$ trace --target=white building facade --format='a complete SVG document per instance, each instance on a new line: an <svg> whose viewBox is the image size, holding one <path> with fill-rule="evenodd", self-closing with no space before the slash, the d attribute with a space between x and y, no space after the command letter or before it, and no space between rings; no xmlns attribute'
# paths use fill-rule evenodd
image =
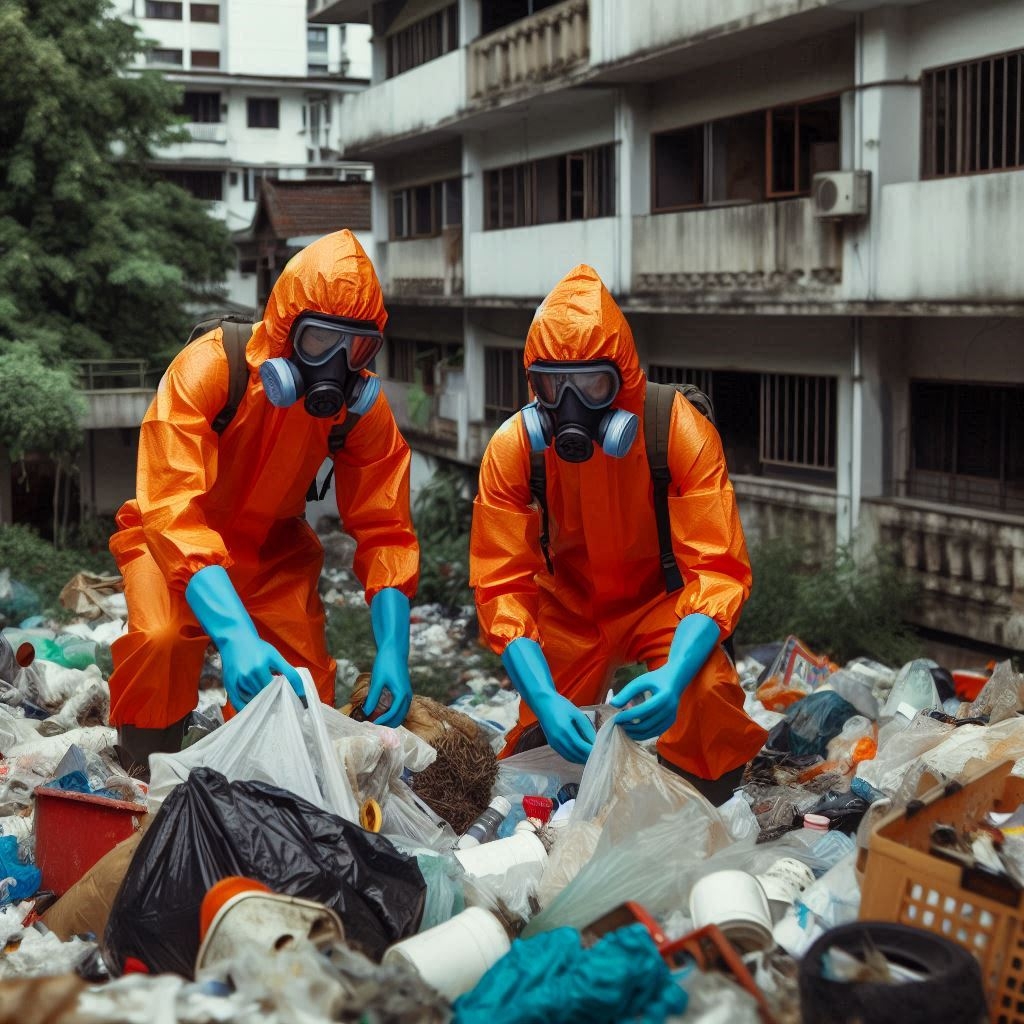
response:
<svg viewBox="0 0 1024 1024"><path fill-rule="evenodd" d="M520 356L533 311L544 294L577 262L595 265L627 314L646 370L654 379L696 381L712 394L748 536L799 536L816 553L845 543L890 545L924 588L917 623L943 637L1013 650L1024 649L1024 18L1019 0L873 2L869 0L457 0L310 0L312 21L365 21L374 32L371 88L344 99L340 144L345 158L374 162L375 258L391 311L385 385L411 440L423 452L473 465L497 423L528 401Z"/></svg>
<svg viewBox="0 0 1024 1024"><path fill-rule="evenodd" d="M225 220L231 232L244 232L253 222L260 178L367 180L372 170L365 162L339 160L340 103L345 95L364 89L370 72L369 28L365 25L308 25L306 0L219 0L202 3L173 0L119 0L119 14L137 24L151 44L140 65L160 71L183 88L181 112L187 119L188 140L160 151L159 161L167 176L210 204L212 214ZM229 303L245 312L256 312L257 267L240 259L227 277Z"/></svg>

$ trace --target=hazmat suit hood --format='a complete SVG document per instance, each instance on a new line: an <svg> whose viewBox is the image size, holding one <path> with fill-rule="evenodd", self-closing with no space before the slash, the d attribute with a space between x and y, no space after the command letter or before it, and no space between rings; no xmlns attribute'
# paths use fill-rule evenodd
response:
<svg viewBox="0 0 1024 1024"><path fill-rule="evenodd" d="M334 316L374 322L382 332L387 320L381 287L371 261L351 231L345 229L322 237L296 254L284 268L268 299L262 322L256 325L246 350L247 362L254 368L269 358L289 356L291 349L288 338L293 322L300 313L310 310Z"/></svg>
<svg viewBox="0 0 1024 1024"><path fill-rule="evenodd" d="M568 273L553 289L538 308L528 333L524 354L524 365L527 369L536 361L578 361L603 359L615 362L622 377L622 387L615 400L615 406L642 416L646 382L631 331L622 312L594 269L581 263Z"/></svg>

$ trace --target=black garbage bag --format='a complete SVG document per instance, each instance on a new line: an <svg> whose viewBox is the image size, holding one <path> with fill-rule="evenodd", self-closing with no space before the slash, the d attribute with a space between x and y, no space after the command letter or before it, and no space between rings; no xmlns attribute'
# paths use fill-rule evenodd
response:
<svg viewBox="0 0 1024 1024"><path fill-rule="evenodd" d="M378 962L388 947L418 929L427 889L414 857L402 854L384 837L375 835L280 788L257 782L231 782L210 768L197 769L168 796L140 844L114 902L104 937L105 954L112 973L122 974L127 957L138 959L153 973L172 972L191 978L200 943L199 924L201 902L210 887L224 877L238 875L258 880L276 892L317 901L339 912L348 944Z"/></svg>

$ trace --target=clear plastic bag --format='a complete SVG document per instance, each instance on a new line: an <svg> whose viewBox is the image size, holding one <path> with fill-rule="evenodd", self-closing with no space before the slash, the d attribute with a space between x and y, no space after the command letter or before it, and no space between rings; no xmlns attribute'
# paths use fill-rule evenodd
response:
<svg viewBox="0 0 1024 1024"><path fill-rule="evenodd" d="M155 754L151 758L150 810L155 811L174 787L187 779L192 769L200 767L213 768L231 781L261 781L287 790L352 822L359 822L359 804L329 738L323 717L330 715L343 716L313 699L305 709L284 677L278 677L229 722L190 747L176 754Z"/></svg>
<svg viewBox="0 0 1024 1024"><path fill-rule="evenodd" d="M964 717L988 716L990 725L995 725L1016 715L1024 706L1024 674L1014 672L1012 663L1008 660L998 664L990 677Z"/></svg>
<svg viewBox="0 0 1024 1024"><path fill-rule="evenodd" d="M881 711L883 718L891 718L901 713L909 718L922 710L935 710L941 708L941 701L930 670L936 663L926 659L916 659L903 666Z"/></svg>
<svg viewBox="0 0 1024 1024"><path fill-rule="evenodd" d="M856 776L891 797L900 787L907 773L918 758L941 743L951 734L954 726L934 720L925 714L918 714L909 725L905 725L898 719L881 727L879 732L877 753L874 759L861 762L857 767Z"/></svg>

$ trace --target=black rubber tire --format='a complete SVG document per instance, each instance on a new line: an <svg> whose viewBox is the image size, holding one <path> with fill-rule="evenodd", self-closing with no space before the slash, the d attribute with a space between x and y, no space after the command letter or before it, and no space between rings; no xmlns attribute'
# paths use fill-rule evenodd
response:
<svg viewBox="0 0 1024 1024"><path fill-rule="evenodd" d="M799 976L803 1024L980 1024L988 1019L980 967L971 953L951 941L927 931L893 923L859 921L830 930L813 944L801 962ZM866 936L887 959L926 975L924 981L897 984L847 983L832 981L822 976L822 959L829 950L836 948L861 956Z"/></svg>

